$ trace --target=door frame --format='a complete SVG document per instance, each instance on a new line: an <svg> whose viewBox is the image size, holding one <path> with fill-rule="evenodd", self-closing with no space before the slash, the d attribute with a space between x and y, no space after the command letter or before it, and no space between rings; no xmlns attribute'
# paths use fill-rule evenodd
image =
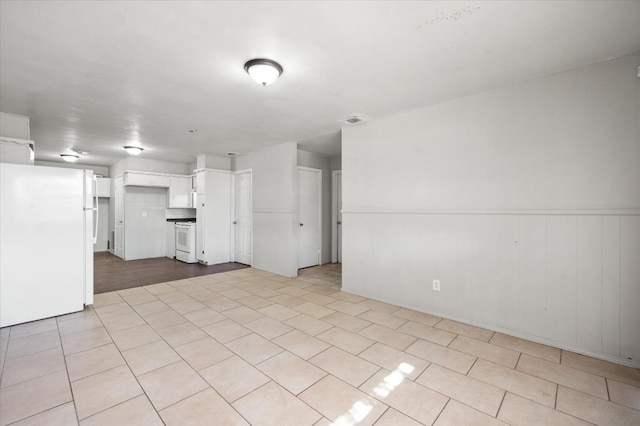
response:
<svg viewBox="0 0 640 426"><path fill-rule="evenodd" d="M342 176L342 170L332 170L332 187L331 204L332 202L331 211L331 263L338 263L338 233L337 224L339 204L338 203L338 175Z"/></svg>
<svg viewBox="0 0 640 426"><path fill-rule="evenodd" d="M320 169L302 166L298 166L298 177L301 170L317 173L319 178L318 181L318 225L317 223L318 231L318 242L317 251L318 261L317 266L321 265L322 257L322 169ZM298 219L297 223L300 224L299 211L299 185L297 190L298 194L298 204L296 208L298 212ZM300 252L298 247L298 258ZM299 258L297 264L299 269L299 262ZM298 236L299 239L299 233Z"/></svg>
<svg viewBox="0 0 640 426"><path fill-rule="evenodd" d="M235 250L236 242L236 235L234 222L236 219L236 176L240 174L249 174L251 195L251 212L250 210L251 218L250 217L251 224L250 247L251 253L249 266L253 266L253 256L254 252L253 247L253 233L254 229L253 224L253 177L252 168L238 170L231 173L231 216L232 220L230 224L231 230L230 258L232 262L236 262Z"/></svg>

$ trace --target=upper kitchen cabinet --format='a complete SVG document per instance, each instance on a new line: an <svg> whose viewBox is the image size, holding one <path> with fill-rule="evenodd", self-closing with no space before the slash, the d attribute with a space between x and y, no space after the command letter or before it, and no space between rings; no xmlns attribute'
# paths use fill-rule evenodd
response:
<svg viewBox="0 0 640 426"><path fill-rule="evenodd" d="M30 130L29 117L0 112L0 162L5 163L10 163L32 165L34 164L34 141L30 140Z"/></svg>
<svg viewBox="0 0 640 426"><path fill-rule="evenodd" d="M171 178L169 175L165 174L149 172L127 171L123 175L124 185L127 186L143 186L160 187L169 188L171 183Z"/></svg>
<svg viewBox="0 0 640 426"><path fill-rule="evenodd" d="M110 185L111 181L110 178L98 177L97 180L97 196L100 197L109 198L111 195Z"/></svg>
<svg viewBox="0 0 640 426"><path fill-rule="evenodd" d="M192 176L177 176L175 175L170 177L170 185L167 194L167 204L168 208L196 208L192 203Z"/></svg>
<svg viewBox="0 0 640 426"><path fill-rule="evenodd" d="M34 160L33 141L27 140L23 140L5 137L0 137L0 162L5 163L9 163L29 165L34 165Z"/></svg>

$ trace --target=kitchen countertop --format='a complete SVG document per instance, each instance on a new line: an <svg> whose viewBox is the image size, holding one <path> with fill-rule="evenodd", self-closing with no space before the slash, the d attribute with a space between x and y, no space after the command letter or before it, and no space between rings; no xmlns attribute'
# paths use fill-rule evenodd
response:
<svg viewBox="0 0 640 426"><path fill-rule="evenodd" d="M181 222L196 222L196 218L169 218L165 220L168 222L172 222L176 223Z"/></svg>

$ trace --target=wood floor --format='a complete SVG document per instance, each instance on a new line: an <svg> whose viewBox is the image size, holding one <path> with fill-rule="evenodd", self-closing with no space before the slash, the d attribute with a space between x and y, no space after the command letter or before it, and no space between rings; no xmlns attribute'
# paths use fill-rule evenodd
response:
<svg viewBox="0 0 640 426"><path fill-rule="evenodd" d="M94 253L94 293L97 294L147 285L218 273L247 268L247 265L236 263L226 263L208 266L196 263L189 264L165 257L148 259L125 261L108 252Z"/></svg>

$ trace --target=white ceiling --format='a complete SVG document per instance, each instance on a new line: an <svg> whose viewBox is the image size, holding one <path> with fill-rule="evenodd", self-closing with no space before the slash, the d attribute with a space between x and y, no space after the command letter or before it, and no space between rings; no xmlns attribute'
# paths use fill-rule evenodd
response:
<svg viewBox="0 0 640 426"><path fill-rule="evenodd" d="M73 146L91 152L80 163L107 166L126 156L122 146L135 143L145 148L142 157L192 163L198 153L221 155L230 151L244 153L270 145L297 140L303 148L331 155L339 153L341 120L358 112L375 120L398 112L612 58L640 50L640 1L424 2L415 1L283 2L59 1L1 1L0 6L0 111L30 116L37 161L60 161L59 155ZM285 69L281 78L270 86L260 87L242 69L247 60L261 57L277 60Z"/></svg>

